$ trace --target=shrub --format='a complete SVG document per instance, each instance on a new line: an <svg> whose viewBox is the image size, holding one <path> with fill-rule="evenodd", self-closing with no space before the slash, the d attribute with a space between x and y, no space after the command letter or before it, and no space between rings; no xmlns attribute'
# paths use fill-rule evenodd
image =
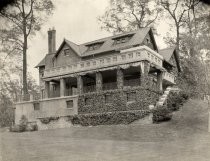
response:
<svg viewBox="0 0 210 161"><path fill-rule="evenodd" d="M40 120L43 124L47 124L51 122L52 121L58 120L60 118L58 117L48 117L44 118L40 118Z"/></svg>
<svg viewBox="0 0 210 161"><path fill-rule="evenodd" d="M185 92L181 91L179 92L175 92L171 91L168 96L167 101L167 108L172 111L176 111L179 110L180 107L185 103L188 98L188 96Z"/></svg>
<svg viewBox="0 0 210 161"><path fill-rule="evenodd" d="M90 114L85 114L77 115L69 117L69 119L72 123L73 124L79 124L83 126L88 126L105 125L122 124L127 124L131 123L136 120L140 119L147 115L150 112L147 110L148 111L144 110L146 111L141 110L143 111L135 111L117 112L106 113Z"/></svg>
<svg viewBox="0 0 210 161"><path fill-rule="evenodd" d="M20 121L18 125L11 126L10 128L10 132L18 132L33 131L37 131L38 129L38 127L36 123L28 123L28 120L25 115L22 115Z"/></svg>
<svg viewBox="0 0 210 161"><path fill-rule="evenodd" d="M171 120L172 116L172 115L171 111L166 107L164 106L159 106L151 112L153 112L153 122L156 123L166 121Z"/></svg>
<svg viewBox="0 0 210 161"><path fill-rule="evenodd" d="M36 123L28 123L26 127L26 131L37 131L38 129L38 127Z"/></svg>

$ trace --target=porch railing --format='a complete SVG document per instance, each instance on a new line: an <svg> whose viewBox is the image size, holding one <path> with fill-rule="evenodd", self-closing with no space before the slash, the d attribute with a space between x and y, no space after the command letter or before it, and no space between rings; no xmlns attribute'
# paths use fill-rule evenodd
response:
<svg viewBox="0 0 210 161"><path fill-rule="evenodd" d="M103 90L108 90L117 89L117 82L111 82L109 83L104 83L103 86Z"/></svg>
<svg viewBox="0 0 210 161"><path fill-rule="evenodd" d="M124 86L140 86L140 78L138 78L134 79L124 80Z"/></svg>

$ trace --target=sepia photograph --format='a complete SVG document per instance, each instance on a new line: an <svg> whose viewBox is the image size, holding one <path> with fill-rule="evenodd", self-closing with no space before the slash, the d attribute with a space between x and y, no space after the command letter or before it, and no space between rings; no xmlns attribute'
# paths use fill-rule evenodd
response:
<svg viewBox="0 0 210 161"><path fill-rule="evenodd" d="M0 161L210 161L210 0L0 0Z"/></svg>

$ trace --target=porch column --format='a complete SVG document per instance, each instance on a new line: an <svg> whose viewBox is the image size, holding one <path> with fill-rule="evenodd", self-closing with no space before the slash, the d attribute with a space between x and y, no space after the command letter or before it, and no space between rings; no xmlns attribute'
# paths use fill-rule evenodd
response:
<svg viewBox="0 0 210 161"><path fill-rule="evenodd" d="M60 80L60 97L66 96L65 95L65 87L66 89L65 84L65 80L66 79L62 78Z"/></svg>
<svg viewBox="0 0 210 161"><path fill-rule="evenodd" d="M49 98L50 85L50 81L45 81L45 98Z"/></svg>
<svg viewBox="0 0 210 161"><path fill-rule="evenodd" d="M164 72L161 71L157 72L157 90L158 90L162 91L163 89L162 85L163 81L163 73Z"/></svg>
<svg viewBox="0 0 210 161"><path fill-rule="evenodd" d="M118 89L122 89L124 85L124 74L122 69L118 68L117 71L117 87Z"/></svg>
<svg viewBox="0 0 210 161"><path fill-rule="evenodd" d="M150 68L150 66L149 62L145 61L142 61L140 65L140 82L141 86L147 88L149 85L149 81L150 83L148 76Z"/></svg>
<svg viewBox="0 0 210 161"><path fill-rule="evenodd" d="M77 84L78 94L83 94L83 81L82 76L78 75L80 76L77 76Z"/></svg>
<svg viewBox="0 0 210 161"><path fill-rule="evenodd" d="M100 72L96 72L96 91L98 92L102 91L103 85L103 80L102 73Z"/></svg>

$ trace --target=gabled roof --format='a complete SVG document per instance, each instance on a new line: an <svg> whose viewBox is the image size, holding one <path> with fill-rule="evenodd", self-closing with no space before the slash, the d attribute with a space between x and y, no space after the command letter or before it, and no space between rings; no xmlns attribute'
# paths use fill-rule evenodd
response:
<svg viewBox="0 0 210 161"><path fill-rule="evenodd" d="M170 64L169 62L171 58L173 55L174 54L177 65L178 71L181 71L180 63L179 56L176 50L176 47L169 47L171 48L167 48L159 50L159 54L162 55L165 61Z"/></svg>
<svg viewBox="0 0 210 161"><path fill-rule="evenodd" d="M169 47L171 48L167 48L159 50L159 54L161 54L166 61L169 61L171 58L176 48L174 47Z"/></svg>
<svg viewBox="0 0 210 161"><path fill-rule="evenodd" d="M35 67L36 69L38 67L45 66L45 59L46 55Z"/></svg>
<svg viewBox="0 0 210 161"><path fill-rule="evenodd" d="M92 55L99 54L106 52L113 51L130 48L131 47L137 46L142 44L147 34L149 33L152 38L154 44L157 49L157 46L155 41L151 28L142 28L135 31L128 32L112 36L96 40L82 44L78 45L66 39L64 39L58 50L56 52L54 56L55 57L57 56L64 45L66 44L75 51L75 53L79 55L80 57L84 57ZM116 38L120 37L124 37L122 36L131 36L130 40L127 42L114 45L113 44ZM102 43L102 44L99 49L93 50L88 50L88 46L92 45L90 44L95 44L97 43ZM39 67L40 65L44 65L44 58L43 60L35 67Z"/></svg>

